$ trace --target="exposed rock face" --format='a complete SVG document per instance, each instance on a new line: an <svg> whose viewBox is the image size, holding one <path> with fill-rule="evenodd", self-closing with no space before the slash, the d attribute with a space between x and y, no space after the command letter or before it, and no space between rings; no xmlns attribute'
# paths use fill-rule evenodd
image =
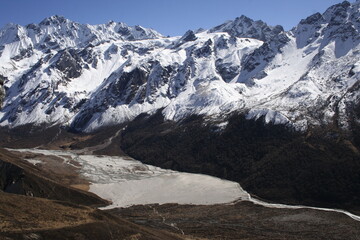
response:
<svg viewBox="0 0 360 240"><path fill-rule="evenodd" d="M5 97L4 81L4 79L1 75L0 77L0 109L1 109L3 101Z"/></svg>
<svg viewBox="0 0 360 240"><path fill-rule="evenodd" d="M188 31L179 39L179 43L182 43L191 41L195 41L197 38L194 32L190 30Z"/></svg>
<svg viewBox="0 0 360 240"><path fill-rule="evenodd" d="M82 68L80 64L81 60L79 56L77 54L75 50L71 49L69 51L65 50L59 53L59 58L55 65L56 68L63 73L66 78L76 78L80 76L81 74Z"/></svg>

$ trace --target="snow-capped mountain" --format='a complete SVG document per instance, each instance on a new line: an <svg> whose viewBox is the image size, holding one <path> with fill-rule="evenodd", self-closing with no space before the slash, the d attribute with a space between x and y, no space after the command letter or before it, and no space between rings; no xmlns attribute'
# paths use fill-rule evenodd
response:
<svg viewBox="0 0 360 240"><path fill-rule="evenodd" d="M71 126L79 130L92 131L102 126L118 124L132 119L144 112L152 113L161 108L165 119L177 121L194 114L220 119L225 115L237 111L247 114L248 119L264 116L267 122L289 124L299 129L306 129L310 126L334 123L345 129L355 119L354 108L360 101L359 87L360 71L360 1L351 4L346 1L331 7L323 14L317 13L303 20L290 31L286 31L280 26L270 26L265 23L242 16L206 31L197 32L189 31L180 37L165 37L153 30L140 27L130 27L123 23L113 23L92 26L76 23L59 16L50 17L38 24L31 24L24 27L12 24L5 26L0 32L0 74L4 79L7 92L0 118L0 125L13 127L25 124L58 124Z"/></svg>
<svg viewBox="0 0 360 240"><path fill-rule="evenodd" d="M53 49L57 50L71 47L75 47L79 48L84 47L90 44L96 45L106 41L123 40L137 40L164 37L160 34L152 29L147 29L140 26L130 27L123 23L116 23L112 21L106 24L96 25L80 24L64 18L64 17L55 15L45 19L38 24L29 24L24 27L16 24L8 24L0 31L0 44L3 45L18 42L20 50L28 48L30 52L33 48L41 50L48 49Z"/></svg>

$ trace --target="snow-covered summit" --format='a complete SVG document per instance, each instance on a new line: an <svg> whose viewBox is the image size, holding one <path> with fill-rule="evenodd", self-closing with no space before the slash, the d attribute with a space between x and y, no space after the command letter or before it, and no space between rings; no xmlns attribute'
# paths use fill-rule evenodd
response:
<svg viewBox="0 0 360 240"><path fill-rule="evenodd" d="M94 25L76 23L61 16L56 15L46 18L38 24L29 24L25 26L21 26L16 24L9 24L0 30L0 45L9 44L19 42L24 48L25 46L40 49L62 49L70 47L83 47L90 44L96 45L104 41L119 40L136 40L160 38L164 36L154 30L145 28L138 26L131 27L123 23L116 23L112 21L106 24Z"/></svg>
<svg viewBox="0 0 360 240"><path fill-rule="evenodd" d="M272 27L263 22L242 16L206 31L189 31L180 37L165 38L155 31L138 26L130 27L123 23L112 22L95 26L76 23L59 16L49 17L37 25L31 24L24 27L10 23L0 31L0 74L5 80L7 91L4 107L0 114L0 125L12 127L27 124L56 124L69 125L79 130L92 131L102 126L118 124L132 119L144 112L152 113L161 108L165 119L178 121L195 113L219 119L235 111L245 113L248 118L264 117L265 121L292 125L299 129L305 129L312 125L335 124L346 129L357 117L353 110L360 102L359 88L360 70L360 20L359 1L352 4L346 1L331 7L322 14L318 13L304 19L290 31L286 32L281 26Z"/></svg>

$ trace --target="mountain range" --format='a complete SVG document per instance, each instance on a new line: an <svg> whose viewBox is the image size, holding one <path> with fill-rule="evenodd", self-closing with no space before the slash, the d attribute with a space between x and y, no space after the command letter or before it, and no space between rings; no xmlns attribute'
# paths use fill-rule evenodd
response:
<svg viewBox="0 0 360 240"><path fill-rule="evenodd" d="M180 37L165 37L156 31L138 26L130 27L123 23L110 22L102 25L79 24L59 16L52 16L39 23L23 26L8 24L0 30L0 74L6 90L6 95L0 117L0 126L15 127L27 124L52 126L61 125L80 131L91 132L105 126L117 125L132 120L141 113L154 113L160 109L166 120L179 121L193 115L207 116L208 121L220 122L228 115L235 112L245 114L247 119L265 118L266 123L284 124L303 131L316 126L334 124L342 129L349 129L354 121L360 121L355 111L359 101L360 56L359 51L360 33L360 2L350 3L346 1L328 8L323 14L316 13L303 20L290 31L286 31L280 26L274 26L242 16L208 30L189 31Z"/></svg>

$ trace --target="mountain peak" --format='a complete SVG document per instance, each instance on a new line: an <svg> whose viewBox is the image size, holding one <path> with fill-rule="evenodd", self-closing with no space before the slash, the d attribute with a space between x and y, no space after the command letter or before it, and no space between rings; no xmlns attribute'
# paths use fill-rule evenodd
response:
<svg viewBox="0 0 360 240"><path fill-rule="evenodd" d="M254 22L254 20L244 15L240 15L242 16L235 18L235 21L239 21L250 22L248 23Z"/></svg>
<svg viewBox="0 0 360 240"><path fill-rule="evenodd" d="M54 49L63 49L69 47L81 47L86 46L89 44L95 44L109 40L139 40L160 38L164 36L154 30L138 26L131 27L124 23L111 21L105 24L94 25L86 24L81 24L70 20L58 15L54 15L46 18L38 24L29 24L24 27L16 24L8 24L0 30L0 45L2 45L19 41L22 41L21 46L26 48L29 46L33 46L42 50L47 48Z"/></svg>
<svg viewBox="0 0 360 240"><path fill-rule="evenodd" d="M344 1L344 2L336 4L330 7L325 11L323 15L327 22L328 20L329 24L340 24L345 20L347 19L348 15L347 13L349 8L352 6L348 1Z"/></svg>
<svg viewBox="0 0 360 240"><path fill-rule="evenodd" d="M182 42L195 41L197 38L194 32L195 31L189 30L180 38L180 40L178 41Z"/></svg>
<svg viewBox="0 0 360 240"><path fill-rule="evenodd" d="M61 24L64 23L69 22L71 21L62 16L57 15L53 15L53 16L48 17L44 19L44 20L40 22L40 25L48 25L46 26L51 25Z"/></svg>
<svg viewBox="0 0 360 240"><path fill-rule="evenodd" d="M264 41L269 41L273 40L274 36L284 31L283 27L279 25L275 26L276 27L271 26L260 20L255 21L252 19L244 15L240 15L242 16L238 17L231 21L228 21L209 30L209 32L226 32L233 36L237 37L246 38L253 38Z"/></svg>
<svg viewBox="0 0 360 240"><path fill-rule="evenodd" d="M321 21L325 20L322 15L318 12L310 16L305 19L302 19L300 22L300 24L313 24L318 22Z"/></svg>
<svg viewBox="0 0 360 240"><path fill-rule="evenodd" d="M115 22L114 20L110 20L107 24L106 22L106 26L111 27L109 26L113 27L117 27L115 26L120 27L129 27L126 23L122 22Z"/></svg>

